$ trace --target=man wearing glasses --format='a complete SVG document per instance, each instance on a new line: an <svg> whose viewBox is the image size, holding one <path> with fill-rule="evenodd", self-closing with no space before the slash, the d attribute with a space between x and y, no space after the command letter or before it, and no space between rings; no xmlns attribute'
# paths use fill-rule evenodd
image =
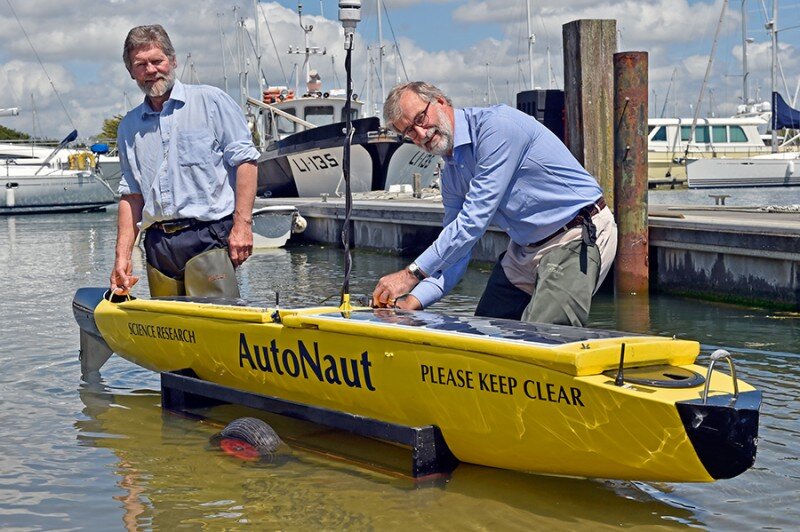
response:
<svg viewBox="0 0 800 532"><path fill-rule="evenodd" d="M587 324L592 296L607 274L616 252L617 232L613 216L606 204L597 181L578 162L560 140L533 118L508 106L456 109L439 88L425 82L411 82L394 87L383 106L385 123L428 152L443 157L445 163L441 181L445 226L433 244L405 269L382 277L373 292L373 305L413 310L427 307L448 293L463 276L475 245L491 224L500 228L510 236L509 248L499 257L475 312L479 316L519 319L526 321L582 326Z"/></svg>

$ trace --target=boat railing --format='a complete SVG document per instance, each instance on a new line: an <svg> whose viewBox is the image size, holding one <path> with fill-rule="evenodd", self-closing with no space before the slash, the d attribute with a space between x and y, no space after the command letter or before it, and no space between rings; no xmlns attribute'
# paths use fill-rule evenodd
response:
<svg viewBox="0 0 800 532"><path fill-rule="evenodd" d="M714 366L717 361L721 359L727 359L731 377L733 384L734 393L732 398L732 402L735 402L739 395L738 384L734 362L729 352L723 349L716 349L710 356L711 360L708 367L703 394L702 393L703 404L707 404L710 384Z"/></svg>
<svg viewBox="0 0 800 532"><path fill-rule="evenodd" d="M263 102L251 97L247 97L247 104L268 111L271 115L273 127L273 131L272 134L273 138L278 138L277 126L276 124L275 115L279 116L286 119L307 129L316 127L316 125L310 122L306 121L280 109L270 104Z"/></svg>

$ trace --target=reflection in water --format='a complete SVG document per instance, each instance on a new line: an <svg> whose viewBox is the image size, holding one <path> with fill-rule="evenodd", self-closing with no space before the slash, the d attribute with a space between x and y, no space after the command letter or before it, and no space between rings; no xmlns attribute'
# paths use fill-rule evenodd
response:
<svg viewBox="0 0 800 532"><path fill-rule="evenodd" d="M408 450L273 418L268 421L293 448L298 459L277 468L239 462L208 447L208 439L222 427L219 423L200 422L161 412L158 376L113 356L102 370L102 382L92 385L79 383L78 330L69 304L78 287L106 285L113 264L115 232L114 212L70 215L0 217L0 322L2 326L0 389L0 526L4 529L120 529L210 528L309 529L409 529L593 529L626 526L653 528L700 527L718 530L763 528L794 529L800 517L795 495L800 478L797 444L800 431L800 315L700 302L651 294L648 314L641 305L601 293L595 298L590 319L591 327L698 339L703 344L702 365L716 346L730 348L742 377L764 392L756 467L735 479L709 484L628 484L543 477L461 465L448 481L421 488L391 472L409 467ZM272 306L279 291L281 307L317 305L327 298L338 304L342 266L341 251L330 247L298 246L253 256L240 270L243 297ZM351 284L352 294L369 294L380 275L402 268L409 260L355 249ZM432 309L471 317L490 270L480 265L470 269L456 290ZM141 279L134 295L148 294L139 248L135 264ZM222 408L213 418L221 422L240 415ZM334 449L337 457L322 455L318 448Z"/></svg>
<svg viewBox="0 0 800 532"><path fill-rule="evenodd" d="M684 524L697 524L689 510L664 504L625 483L538 476L461 464L450 478L416 486L411 479L388 474L387 469L377 470L324 457L320 445L335 448L337 444L348 453L369 457L370 447L383 445L326 429L292 429L286 421L279 429L293 443L295 459L276 466L240 462L209 447L206 441L219 430L220 424L190 420L159 411L157 391L118 395L84 386L79 390L86 418L75 423L81 442L111 449L118 457L116 470L124 495L115 497L123 503L126 528L133 530L143 527L168 528L193 521L224 528L252 522L264 528L396 528L402 524L436 529L471 527L478 522L505 528L523 527L534 522L543 528L563 527L565 522L590 523L594 526L661 526L665 517ZM384 445L387 454L403 455L410 465L410 452ZM232 407L227 407L227 420L242 413ZM373 458L388 463L394 458L382 455ZM302 450L302 444L316 449L315 453Z"/></svg>

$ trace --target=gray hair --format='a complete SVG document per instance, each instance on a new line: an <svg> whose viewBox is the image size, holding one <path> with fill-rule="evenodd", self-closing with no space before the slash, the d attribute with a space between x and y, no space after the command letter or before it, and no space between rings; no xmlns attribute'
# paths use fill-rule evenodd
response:
<svg viewBox="0 0 800 532"><path fill-rule="evenodd" d="M172 62L176 57L175 50L165 29L159 24L152 25L138 26L131 29L126 37L124 45L123 58L127 70L132 74L132 64L130 56L134 49L144 46L157 46Z"/></svg>
<svg viewBox="0 0 800 532"><path fill-rule="evenodd" d="M391 90L384 103L383 112L385 124L389 127L400 117L401 113L399 104L400 98L405 92L410 91L415 93L424 101L428 102L443 98L452 108L452 102L440 89L432 84L422 81L415 81L397 85Z"/></svg>

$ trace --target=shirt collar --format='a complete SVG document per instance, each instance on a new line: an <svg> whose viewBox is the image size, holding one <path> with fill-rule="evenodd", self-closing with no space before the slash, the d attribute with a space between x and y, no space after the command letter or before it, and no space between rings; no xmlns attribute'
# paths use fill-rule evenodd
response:
<svg viewBox="0 0 800 532"><path fill-rule="evenodd" d="M168 106L170 101L175 101L185 103L186 99L186 92L185 87L177 78L171 90L169 99L165 102L164 107ZM142 113L142 118L145 118L149 114L160 114L160 112L155 111L151 106L146 96L141 107Z"/></svg>
<svg viewBox="0 0 800 532"><path fill-rule="evenodd" d="M454 109L454 148L471 143L471 138L468 123L466 117L466 113L464 109Z"/></svg>
<svg viewBox="0 0 800 532"><path fill-rule="evenodd" d="M459 147L471 144L471 138L465 110L454 108L454 122L453 145L452 155L443 157L444 162L447 164L455 164L455 156Z"/></svg>

